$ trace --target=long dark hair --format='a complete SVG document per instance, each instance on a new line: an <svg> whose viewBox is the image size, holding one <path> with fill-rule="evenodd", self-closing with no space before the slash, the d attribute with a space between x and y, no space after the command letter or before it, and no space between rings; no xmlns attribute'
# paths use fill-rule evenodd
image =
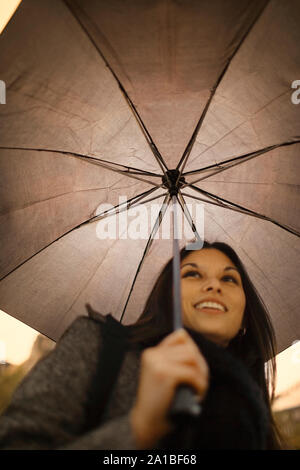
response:
<svg viewBox="0 0 300 470"><path fill-rule="evenodd" d="M244 335L239 334L231 340L227 348L231 353L240 358L246 366L250 373L261 389L265 403L269 412L270 420L270 429L267 445L268 449L278 449L285 445L274 421L271 409L271 405L274 395L276 372L276 364L275 360L276 346L275 333L267 309L251 281L243 264L236 253L229 245L219 242L210 243L204 240L203 248L216 249L225 254L234 264L240 273L246 298L246 303L243 322L243 326L246 331ZM131 342L146 347L155 344L161 339L173 331L172 302L172 260L171 258L160 273L146 302L143 312L135 324L129 326ZM181 261L192 252L183 248L180 253Z"/></svg>

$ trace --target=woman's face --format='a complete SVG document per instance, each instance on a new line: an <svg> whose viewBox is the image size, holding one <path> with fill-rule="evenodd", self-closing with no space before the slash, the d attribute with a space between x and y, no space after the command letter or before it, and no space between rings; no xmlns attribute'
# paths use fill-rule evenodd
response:
<svg viewBox="0 0 300 470"><path fill-rule="evenodd" d="M234 264L225 254L218 250L213 248L206 249L192 251L186 258L181 261L181 280L182 300L183 322L184 326L200 332L207 338L216 343L226 347L231 339L235 337L241 327L246 303L246 299L240 274Z"/></svg>

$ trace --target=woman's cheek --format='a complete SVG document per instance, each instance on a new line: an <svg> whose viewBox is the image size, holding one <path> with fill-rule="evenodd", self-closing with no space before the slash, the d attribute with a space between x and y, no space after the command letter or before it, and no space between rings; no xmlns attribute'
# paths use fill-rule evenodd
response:
<svg viewBox="0 0 300 470"><path fill-rule="evenodd" d="M189 310L189 308L188 303L186 299L183 299L182 304L182 309L184 314L187 314Z"/></svg>

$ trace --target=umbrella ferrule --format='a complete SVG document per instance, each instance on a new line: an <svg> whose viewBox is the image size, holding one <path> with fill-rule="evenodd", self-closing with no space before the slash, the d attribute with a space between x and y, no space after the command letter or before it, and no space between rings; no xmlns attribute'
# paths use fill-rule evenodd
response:
<svg viewBox="0 0 300 470"><path fill-rule="evenodd" d="M179 174L179 170L175 169L171 170L168 170L164 176L162 178L162 182L164 187L168 189L170 196L177 195L180 188L184 183L185 185L185 180L183 176L180 176L179 180L178 181Z"/></svg>

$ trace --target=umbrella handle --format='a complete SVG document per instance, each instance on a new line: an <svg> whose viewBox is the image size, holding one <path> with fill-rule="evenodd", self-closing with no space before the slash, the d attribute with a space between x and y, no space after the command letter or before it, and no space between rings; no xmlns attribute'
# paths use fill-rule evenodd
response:
<svg viewBox="0 0 300 470"><path fill-rule="evenodd" d="M182 384L183 385L179 385L176 391L174 399L171 406L169 414L170 418L174 420L181 416L188 416L195 417L200 415L202 408L197 399L197 395L194 389L190 386Z"/></svg>

